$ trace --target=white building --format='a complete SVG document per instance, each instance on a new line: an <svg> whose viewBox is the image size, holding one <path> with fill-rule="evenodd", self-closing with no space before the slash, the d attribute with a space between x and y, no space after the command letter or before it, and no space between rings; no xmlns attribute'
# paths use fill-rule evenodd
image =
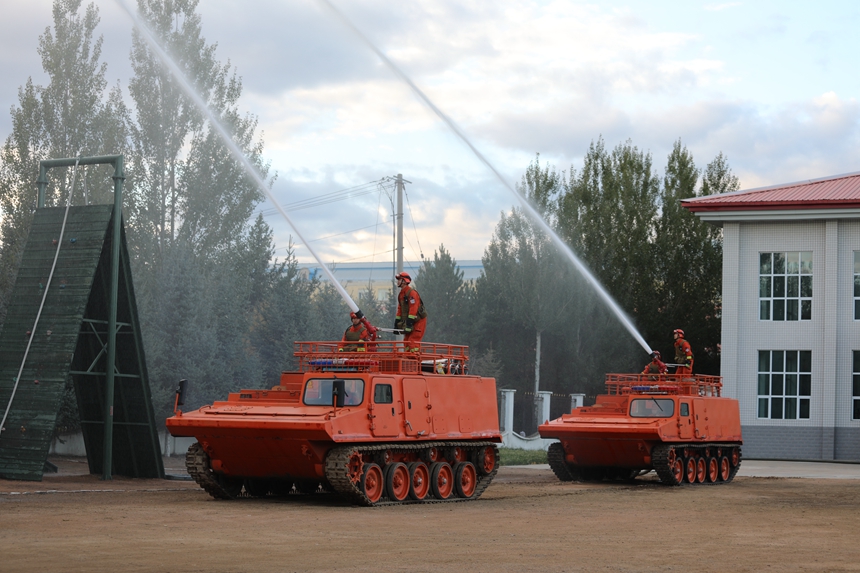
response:
<svg viewBox="0 0 860 573"><path fill-rule="evenodd" d="M860 172L814 180L685 200L683 205L703 220L723 227L722 348L721 370L725 395L739 399L746 457L782 459L860 460Z"/></svg>

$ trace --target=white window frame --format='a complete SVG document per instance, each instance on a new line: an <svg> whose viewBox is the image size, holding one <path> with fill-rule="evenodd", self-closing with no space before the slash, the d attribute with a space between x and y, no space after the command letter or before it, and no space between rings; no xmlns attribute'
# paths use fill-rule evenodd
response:
<svg viewBox="0 0 860 573"><path fill-rule="evenodd" d="M860 351L856 350L853 353L853 363L852 386L852 420L860 420Z"/></svg>
<svg viewBox="0 0 860 573"><path fill-rule="evenodd" d="M783 251L779 252L759 252L759 320L777 322L811 321L812 317L813 279L812 273L813 265L813 251Z"/></svg>
<svg viewBox="0 0 860 573"><path fill-rule="evenodd" d="M860 320L860 251L853 251L854 258L853 275L853 291L854 313L854 320Z"/></svg>
<svg viewBox="0 0 860 573"><path fill-rule="evenodd" d="M757 419L801 420L809 419L811 410L812 368L812 352L808 350L758 350L757 401Z"/></svg>

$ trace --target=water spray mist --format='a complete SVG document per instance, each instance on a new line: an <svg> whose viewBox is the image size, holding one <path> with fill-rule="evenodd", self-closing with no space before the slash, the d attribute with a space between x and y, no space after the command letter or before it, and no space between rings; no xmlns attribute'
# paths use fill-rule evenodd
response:
<svg viewBox="0 0 860 573"><path fill-rule="evenodd" d="M441 111L413 81L382 52L342 13L328 0L318 0L382 60L384 64L412 90L455 134L516 198L524 210L551 238L554 243L568 258L574 266L595 289L598 294L638 343L650 354L652 350L633 324L631 320L585 265L552 229L524 196L517 192L514 188L472 143L454 121Z"/></svg>

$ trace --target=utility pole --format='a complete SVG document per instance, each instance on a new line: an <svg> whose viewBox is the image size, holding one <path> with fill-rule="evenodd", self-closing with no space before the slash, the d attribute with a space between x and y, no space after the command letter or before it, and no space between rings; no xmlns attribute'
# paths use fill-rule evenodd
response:
<svg viewBox="0 0 860 573"><path fill-rule="evenodd" d="M396 254L396 274L400 274L403 270L403 201L404 181L401 173L396 175L396 191L397 195L396 202L396 213L395 217L396 223L396 242L395 246Z"/></svg>

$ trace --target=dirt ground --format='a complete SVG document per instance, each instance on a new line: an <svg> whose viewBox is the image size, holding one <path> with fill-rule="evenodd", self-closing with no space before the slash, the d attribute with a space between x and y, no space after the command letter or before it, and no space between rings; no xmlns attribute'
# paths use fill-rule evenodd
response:
<svg viewBox="0 0 860 573"><path fill-rule="evenodd" d="M646 478L633 485L559 483L549 470L503 467L482 498L474 502L365 508L349 506L330 494L272 499L213 500L191 481L115 479L107 482L86 474L86 461L79 459L51 459L61 470L40 482L0 481L0 572L218 572L391 571L417 572L636 571L860 571L860 480L759 478L739 477L730 485L669 488ZM167 473L180 473L182 458L166 458Z"/></svg>

